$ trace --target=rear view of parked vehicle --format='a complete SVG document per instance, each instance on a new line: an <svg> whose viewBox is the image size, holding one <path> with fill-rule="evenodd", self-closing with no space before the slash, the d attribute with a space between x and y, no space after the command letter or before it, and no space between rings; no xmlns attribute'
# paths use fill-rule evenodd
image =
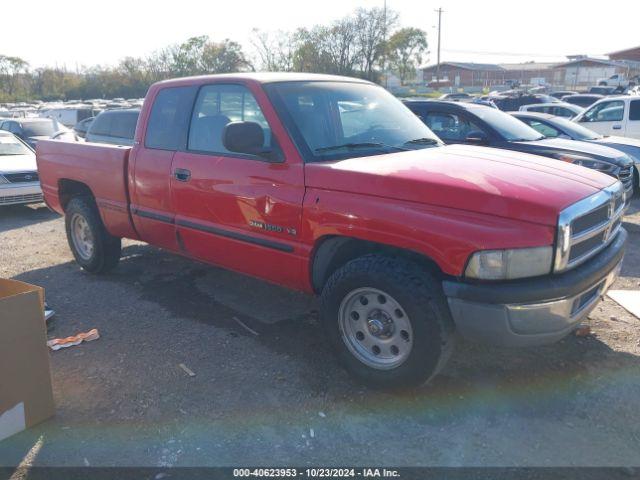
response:
<svg viewBox="0 0 640 480"><path fill-rule="evenodd" d="M85 136L87 142L127 146L132 146L136 126L140 110L136 109L118 109L104 111L96 117L90 125Z"/></svg>
<svg viewBox="0 0 640 480"><path fill-rule="evenodd" d="M8 205L37 203L42 202L43 198L37 171L35 154L25 143L11 133L0 131L0 206Z"/></svg>

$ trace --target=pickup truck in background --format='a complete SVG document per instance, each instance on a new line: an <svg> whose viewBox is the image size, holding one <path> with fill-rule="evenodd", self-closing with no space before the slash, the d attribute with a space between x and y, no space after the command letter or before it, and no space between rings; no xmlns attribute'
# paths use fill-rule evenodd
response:
<svg viewBox="0 0 640 480"><path fill-rule="evenodd" d="M607 78L602 78L597 81L598 86L610 86L619 88L622 90L633 87L638 84L640 80L639 76L635 76L630 78L623 74L615 74Z"/></svg>
<svg viewBox="0 0 640 480"><path fill-rule="evenodd" d="M596 102L586 110L572 119L572 121L579 123L591 130L606 136L619 136L640 139L640 97L626 95L625 96L605 97Z"/></svg>
<svg viewBox="0 0 640 480"><path fill-rule="evenodd" d="M121 256L121 237L141 240L170 251L321 297L321 325L347 369L358 379L381 388L422 384L439 372L451 352L456 331L469 338L498 345L527 346L552 343L566 336L594 307L617 276L628 236L621 226L626 201L623 186L612 177L579 166L522 153L472 146L445 146L407 107L381 87L358 79L320 75L255 73L196 77L160 82L151 87L141 110L132 147L47 141L38 142L37 159L45 200L52 209L64 215L69 246L82 269L99 274L116 266Z"/></svg>

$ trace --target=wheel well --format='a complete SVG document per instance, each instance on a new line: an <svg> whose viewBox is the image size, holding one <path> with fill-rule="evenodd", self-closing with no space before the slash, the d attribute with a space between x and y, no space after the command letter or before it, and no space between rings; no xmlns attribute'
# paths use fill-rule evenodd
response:
<svg viewBox="0 0 640 480"><path fill-rule="evenodd" d="M311 267L311 279L313 288L316 293L320 292L327 281L335 271L353 259L369 254L383 254L405 258L420 265L439 276L443 273L436 262L424 255L413 251L374 242L349 237L331 236L320 239L314 251Z"/></svg>
<svg viewBox="0 0 640 480"><path fill-rule="evenodd" d="M70 200L74 197L79 196L87 196L94 197L90 188L84 183L73 180L65 179L59 180L58 193L62 208L65 209Z"/></svg>

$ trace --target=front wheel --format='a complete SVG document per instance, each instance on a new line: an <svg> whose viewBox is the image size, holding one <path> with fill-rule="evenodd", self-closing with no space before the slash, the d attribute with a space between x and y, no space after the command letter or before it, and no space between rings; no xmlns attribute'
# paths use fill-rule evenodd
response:
<svg viewBox="0 0 640 480"><path fill-rule="evenodd" d="M440 284L433 275L412 262L399 258L376 255L368 255L353 260L335 272L324 287L321 298L321 315L323 324L341 361L353 376L371 386L386 388L411 387L426 383L442 369L452 350L453 340L453 322Z"/></svg>
<svg viewBox="0 0 640 480"><path fill-rule="evenodd" d="M106 231L94 202L89 197L73 197L65 209L65 223L68 242L77 263L85 270L92 273L102 273L113 269L117 264L121 255L121 239L111 235Z"/></svg>

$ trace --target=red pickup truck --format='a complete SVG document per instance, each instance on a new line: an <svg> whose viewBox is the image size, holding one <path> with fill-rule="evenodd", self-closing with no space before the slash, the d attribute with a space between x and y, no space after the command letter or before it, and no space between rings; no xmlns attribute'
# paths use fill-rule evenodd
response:
<svg viewBox="0 0 640 480"><path fill-rule="evenodd" d="M379 86L357 79L315 75L267 73L205 76L164 81L151 86L139 118L133 147L42 141L37 145L37 160L46 204L66 216L67 237L77 262L88 272L100 273L116 266L120 257L121 237L141 240L179 254L321 296L321 324L349 371L363 381L383 387L423 384L439 371L450 354L456 331L469 338L500 345L525 346L555 342L570 332L594 307L618 274L627 236L621 225L626 199L619 181L583 167L516 152L469 146L446 146L399 101Z"/></svg>

